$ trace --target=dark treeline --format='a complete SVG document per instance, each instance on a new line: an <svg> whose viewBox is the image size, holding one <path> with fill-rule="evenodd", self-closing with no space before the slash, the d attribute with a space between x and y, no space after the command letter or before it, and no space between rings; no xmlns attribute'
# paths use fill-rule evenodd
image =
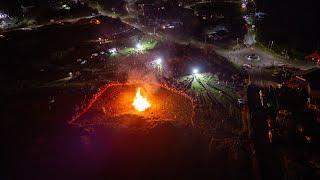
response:
<svg viewBox="0 0 320 180"><path fill-rule="evenodd" d="M297 51L301 52L308 53L320 47L320 27L318 26L319 18L319 6L316 6L314 0L308 0L304 1L298 0L257 0L257 4L258 10L264 11L269 14L265 18L259 25L259 32L262 32L262 39L267 41L274 40L276 43L289 51Z"/></svg>

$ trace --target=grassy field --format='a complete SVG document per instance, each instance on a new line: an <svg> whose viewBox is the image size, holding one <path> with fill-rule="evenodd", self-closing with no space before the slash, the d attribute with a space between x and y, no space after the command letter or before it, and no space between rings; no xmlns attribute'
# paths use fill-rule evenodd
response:
<svg viewBox="0 0 320 180"><path fill-rule="evenodd" d="M230 127L235 130L241 127L240 123L241 111L237 104L237 100L240 96L235 93L235 90L230 86L220 81L219 81L218 77L213 74L209 73L204 74L199 74L195 75L185 76L179 79L179 82L185 84L188 89L187 92L193 96L196 100L199 105L199 109L197 109L196 116L197 121L201 124L210 124L216 128L225 128L230 130Z"/></svg>
<svg viewBox="0 0 320 180"><path fill-rule="evenodd" d="M120 55L126 55L124 56L131 55L137 53L143 53L154 48L157 44L157 41L152 39L145 39L143 40L139 43L140 45L139 49L138 47L129 47L121 49L119 52Z"/></svg>

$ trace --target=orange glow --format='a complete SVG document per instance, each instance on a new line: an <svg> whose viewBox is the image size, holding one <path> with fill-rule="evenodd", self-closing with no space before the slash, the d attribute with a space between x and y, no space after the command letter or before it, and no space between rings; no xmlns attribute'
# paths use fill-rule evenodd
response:
<svg viewBox="0 0 320 180"><path fill-rule="evenodd" d="M136 94L136 95L132 104L137 111L142 112L151 107L151 105L147 99L148 98L146 98L142 96L141 97L140 88L138 88Z"/></svg>
<svg viewBox="0 0 320 180"><path fill-rule="evenodd" d="M92 24L98 25L101 24L101 21L97 19L91 19L90 22Z"/></svg>

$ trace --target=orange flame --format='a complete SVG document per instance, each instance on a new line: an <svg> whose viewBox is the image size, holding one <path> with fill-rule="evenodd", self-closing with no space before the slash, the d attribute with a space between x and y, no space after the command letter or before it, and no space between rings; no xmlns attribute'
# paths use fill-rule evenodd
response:
<svg viewBox="0 0 320 180"><path fill-rule="evenodd" d="M146 98L142 96L141 97L140 88L138 88L136 94L136 95L132 104L137 111L142 112L151 107L151 105L147 99L148 98Z"/></svg>

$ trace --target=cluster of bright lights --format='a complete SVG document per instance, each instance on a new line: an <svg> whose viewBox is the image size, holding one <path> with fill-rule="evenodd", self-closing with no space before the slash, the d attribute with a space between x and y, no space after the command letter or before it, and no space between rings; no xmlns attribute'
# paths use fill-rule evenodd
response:
<svg viewBox="0 0 320 180"><path fill-rule="evenodd" d="M109 48L109 53L114 54L118 51L117 50L116 48L111 48L110 50Z"/></svg>

